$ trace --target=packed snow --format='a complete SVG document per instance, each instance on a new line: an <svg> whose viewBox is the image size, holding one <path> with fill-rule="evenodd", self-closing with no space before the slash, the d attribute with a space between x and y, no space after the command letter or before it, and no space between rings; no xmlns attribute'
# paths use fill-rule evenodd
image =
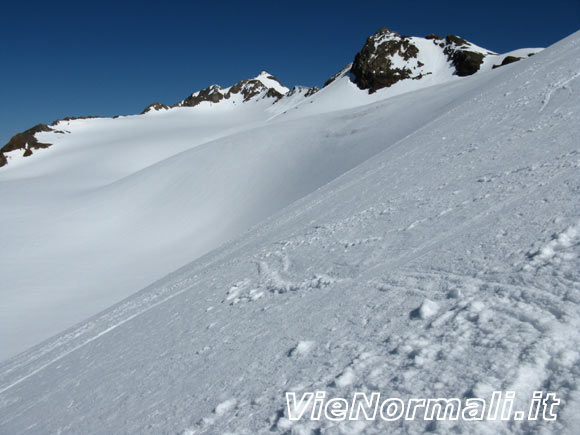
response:
<svg viewBox="0 0 580 435"><path fill-rule="evenodd" d="M60 328L107 306L190 258L199 258L141 291L43 343L0 364L0 433L253 434L257 433L406 434L433 433L484 434L576 433L580 420L580 112L580 32L529 58L507 67L342 110L330 110L332 95L341 100L344 82L331 85L295 108L274 118L266 105L252 122L227 121L230 132L208 126L203 139L182 140L169 125L196 130L187 108L116 120L72 122L55 149L0 173L3 229L2 271L4 286L1 338L7 356L48 335L57 306L62 306ZM497 389L517 392L516 406L522 406L534 390L555 391L562 400L557 421L464 422L460 421L290 421L285 405L285 392L320 391L344 398L354 391L381 391L391 397L485 397ZM15 327L25 305L37 319L35 337L21 344L4 330ZM155 133L169 139L166 146L146 138ZM78 166L78 152L95 166ZM94 137L95 130L111 132L109 137ZM93 307L82 307L89 296ZM79 300L69 300L74 289ZM299 108L317 105L321 110Z"/></svg>

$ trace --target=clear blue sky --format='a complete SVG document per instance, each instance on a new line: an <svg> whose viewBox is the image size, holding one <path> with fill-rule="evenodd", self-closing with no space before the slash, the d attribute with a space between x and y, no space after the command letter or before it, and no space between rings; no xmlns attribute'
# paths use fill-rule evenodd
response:
<svg viewBox="0 0 580 435"><path fill-rule="evenodd" d="M287 84L320 85L354 57L368 36L383 26L407 35L423 36L429 33L454 33L491 50L502 52L517 48L548 46L580 28L580 0L522 1L396 1L281 1L275 0L238 2L167 0L147 1L37 2L21 0L16 2L4 2L0 15L0 147L15 133L41 122L48 123L65 116L130 114L139 112L149 103L155 101L172 104L194 91L214 83L229 85L266 69Z"/></svg>

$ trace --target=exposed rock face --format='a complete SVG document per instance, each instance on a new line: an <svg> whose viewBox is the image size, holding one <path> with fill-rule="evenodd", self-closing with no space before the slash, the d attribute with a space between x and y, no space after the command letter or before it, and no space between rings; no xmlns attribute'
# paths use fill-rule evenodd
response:
<svg viewBox="0 0 580 435"><path fill-rule="evenodd" d="M274 89L273 88L269 88L266 93L266 97L269 98L273 98L277 100L283 97L283 94L282 94ZM244 101L246 101L245 99Z"/></svg>
<svg viewBox="0 0 580 435"><path fill-rule="evenodd" d="M459 76L468 76L477 72L483 62L485 56L483 53L470 50L467 49L472 45L464 39L455 35L448 35L445 39L446 44L444 48L444 52L455 67L456 73Z"/></svg>
<svg viewBox="0 0 580 435"><path fill-rule="evenodd" d="M306 98L311 96L318 92L320 89L317 87L298 86L294 86L291 90L284 95L285 99L293 96L297 94L301 94Z"/></svg>
<svg viewBox="0 0 580 435"><path fill-rule="evenodd" d="M450 34L445 39L447 45L465 46L470 44L466 41L466 40L456 35Z"/></svg>
<svg viewBox="0 0 580 435"><path fill-rule="evenodd" d="M313 95L319 91L320 89L317 87L310 87L306 93L305 92L305 97L309 97Z"/></svg>
<svg viewBox="0 0 580 435"><path fill-rule="evenodd" d="M141 113L142 114L149 113L147 112L153 111L168 110L169 106L166 105L158 102L154 102L146 107Z"/></svg>
<svg viewBox="0 0 580 435"><path fill-rule="evenodd" d="M413 78L412 64L407 61L411 59L416 59L419 49L406 37L382 27L378 32L368 38L363 48L355 57L351 70L355 78L355 83L362 89L368 89L372 93L379 89L390 86L403 79ZM402 66L400 61L404 61ZM403 66L406 62L407 66Z"/></svg>
<svg viewBox="0 0 580 435"><path fill-rule="evenodd" d="M22 150L24 158L33 154L32 150L50 147L52 144L39 142L34 135L39 132L45 132L54 130L45 124L39 124L21 133L14 135L7 144L0 148L0 167L4 166L7 162L6 153L18 150Z"/></svg>
<svg viewBox="0 0 580 435"><path fill-rule="evenodd" d="M260 81L256 79L245 79L234 85L230 89L225 95L225 98L230 98L234 94L242 94L244 103L259 94L265 91L270 92L271 90L270 96L274 98L279 98L283 95L272 88L268 88Z"/></svg>
<svg viewBox="0 0 580 435"><path fill-rule="evenodd" d="M368 89L370 94L382 88L389 87L402 80L417 80L431 73L430 65L425 65L433 58L428 55L422 58L420 46L425 50L425 42L430 41L439 52L443 54L458 76L469 76L479 71L485 56L494 54L472 44L459 36L449 35L444 38L436 34L430 34L423 38L407 37L382 27L378 32L368 38L361 51L356 55L350 70L353 76L353 81L362 89ZM340 72L328 80L326 86L345 73Z"/></svg>
<svg viewBox="0 0 580 435"><path fill-rule="evenodd" d="M222 88L218 85L213 85L205 89L192 94L188 97L172 106L173 107L194 107L205 101L213 103L217 103L225 99L229 99L236 95L241 95L244 103L263 93L265 98L274 98L276 101L284 95L280 90L286 90L279 80L265 71L262 71L257 77L250 79L245 79L228 88ZM275 85L270 87L266 84Z"/></svg>
<svg viewBox="0 0 580 435"><path fill-rule="evenodd" d="M454 50L449 56L450 59L455 67L457 76L468 76L473 74L477 72L483 62L484 56L482 53L474 52L463 50Z"/></svg>
<svg viewBox="0 0 580 435"><path fill-rule="evenodd" d="M5 153L21 150L25 158L33 154L33 150L36 150L50 147L52 143L45 143L41 142L35 137L36 133L43 132L66 133L64 131L53 128L63 121L70 121L80 119L88 119L99 118L99 116L82 116L78 117L66 117L61 120L55 120L49 125L43 124L39 124L23 132L15 134L6 145L0 148L0 168L8 163L8 159Z"/></svg>
<svg viewBox="0 0 580 435"><path fill-rule="evenodd" d="M173 107L192 107L196 106L202 102L205 101L216 103L223 99L224 95L220 92L221 88L217 85L212 85L212 86L192 94L188 97L182 101L172 106Z"/></svg>
<svg viewBox="0 0 580 435"><path fill-rule="evenodd" d="M516 62L522 59L521 57L511 56L506 56L501 63L502 64L494 65L493 64L493 69L503 66Z"/></svg>

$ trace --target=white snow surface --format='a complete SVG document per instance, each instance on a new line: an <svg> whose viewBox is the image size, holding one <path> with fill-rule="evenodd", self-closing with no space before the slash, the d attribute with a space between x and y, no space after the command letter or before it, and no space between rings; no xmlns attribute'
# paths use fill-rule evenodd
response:
<svg viewBox="0 0 580 435"><path fill-rule="evenodd" d="M268 88L271 88L283 95L290 91L289 89L283 85L278 81L272 78L273 76L268 72L263 69L255 79L259 81L263 84Z"/></svg>
<svg viewBox="0 0 580 435"><path fill-rule="evenodd" d="M466 90L471 89L466 80L458 80L444 88L422 93L409 92L414 87L388 88L370 96L344 76L309 98L305 88L297 88L278 101L256 97L242 104L240 93L218 103L204 102L195 107L180 107L133 116L60 121L53 132L38 133L36 138L54 145L27 158L15 159L0 171L0 224L3 248L0 252L0 272L4 280L0 292L0 359L13 355L110 306L162 276L213 249L301 197L307 195L425 124L461 101ZM256 79L277 84L264 70ZM379 101L377 108L367 105L371 101ZM472 83L480 86L491 77Z"/></svg>
<svg viewBox="0 0 580 435"><path fill-rule="evenodd" d="M117 301L179 264L198 259L106 310L0 365L0 433L147 434L297 433L482 434L576 433L580 420L580 93L580 31L527 60L488 72L342 110L331 110L332 92L339 106L346 85L339 80L293 109L272 118L272 107L260 103L213 117L202 108L186 108L114 120L73 121L62 127L71 134L42 133L60 139L51 150L0 171L2 305L0 337L5 357ZM371 422L289 421L283 393L325 390L335 397L347 397L354 391L379 391L391 398L484 396L494 390L514 390L522 408L533 390L555 391L562 401L557 422Z"/></svg>

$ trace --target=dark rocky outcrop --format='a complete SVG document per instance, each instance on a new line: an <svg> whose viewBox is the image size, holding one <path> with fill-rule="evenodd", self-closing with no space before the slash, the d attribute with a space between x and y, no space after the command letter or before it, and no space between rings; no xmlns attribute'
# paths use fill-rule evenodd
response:
<svg viewBox="0 0 580 435"><path fill-rule="evenodd" d="M256 77L251 79L245 79L237 83L229 88L223 89L218 85L213 85L201 91L192 94L182 101L175 104L170 107L194 107L205 101L214 103L218 103L224 99L230 99L233 95L240 94L243 96L243 101L246 102L263 92L266 98L273 98L277 100L284 96L280 92L273 88L269 88L261 81ZM275 77L262 70L261 75L282 85L280 81Z"/></svg>
<svg viewBox="0 0 580 435"><path fill-rule="evenodd" d="M148 113L149 112L153 110L154 111L165 110L169 109L169 106L166 105L158 102L154 102L147 106L141 113L142 114Z"/></svg>
<svg viewBox="0 0 580 435"><path fill-rule="evenodd" d="M522 59L521 57L511 56L506 56L500 64L493 65L492 69L493 69L510 64L518 61Z"/></svg>
<svg viewBox="0 0 580 435"><path fill-rule="evenodd" d="M477 72L483 62L484 57L485 57L483 53L476 52L465 50L451 50L448 54L449 59L451 60L455 68L457 76L468 76L473 74Z"/></svg>
<svg viewBox="0 0 580 435"><path fill-rule="evenodd" d="M451 34L446 36L445 41L447 45L457 45L455 46L469 45L469 43L464 39L456 35Z"/></svg>
<svg viewBox="0 0 580 435"><path fill-rule="evenodd" d="M284 97L290 97L296 94L302 94L305 98L309 97L313 95L320 90L318 87L295 86L294 86L293 88L284 95Z"/></svg>
<svg viewBox="0 0 580 435"><path fill-rule="evenodd" d="M389 87L402 80L418 80L433 73L430 65L421 56L419 52L421 45L415 44L416 38L404 36L394 31L382 27L378 32L368 37L361 51L356 54L354 61L348 70L343 70L336 74L326 81L325 87L349 73L353 82L361 89L367 90L372 93L382 88ZM487 55L495 55L495 53L481 49L463 38L454 34L450 34L445 37L433 33L427 35L424 39L432 42L434 46L441 50L454 69L454 74L458 76L469 76L479 71L484 60Z"/></svg>
<svg viewBox="0 0 580 435"><path fill-rule="evenodd" d="M39 124L23 132L14 135L7 144L0 148L0 167L4 166L7 162L6 153L18 150L22 150L24 156L26 157L32 155L34 149L47 148L53 144L40 142L35 136L35 133L52 131L53 129L45 124Z"/></svg>
<svg viewBox="0 0 580 435"><path fill-rule="evenodd" d="M245 102L264 91L267 91L268 89L261 81L254 79L245 79L234 85L230 89L226 94L225 98L230 98L234 94L240 94L244 97L243 100ZM279 95L281 95L272 88L271 89Z"/></svg>
<svg viewBox="0 0 580 435"><path fill-rule="evenodd" d="M8 163L5 153L18 150L22 150L24 158L32 155L34 150L46 148L50 147L52 144L38 141L35 135L40 132L44 132L65 133L65 131L52 128L64 121L71 121L81 119L88 119L101 118L98 116L82 116L78 117L65 117L65 118L53 121L50 125L43 124L39 124L23 132L18 133L11 138L9 142L4 145L0 150L0 168Z"/></svg>
<svg viewBox="0 0 580 435"><path fill-rule="evenodd" d="M362 89L368 89L370 93L382 88L391 86L397 82L404 79L412 78L412 70L409 68L401 68L393 66L392 58L395 54L407 61L412 58L416 58L419 51L417 47L411 43L409 38L398 34L385 28L381 28L378 32L368 38L362 50L356 55L351 68L355 83Z"/></svg>
<svg viewBox="0 0 580 435"><path fill-rule="evenodd" d="M216 103L220 101L224 98L224 95L220 92L221 88L217 85L213 85L209 87L198 92L192 94L188 97L182 101L172 106L173 107L192 107L196 106L202 102L205 101Z"/></svg>
<svg viewBox="0 0 580 435"><path fill-rule="evenodd" d="M445 39L446 44L444 48L444 52L452 63L456 71L456 75L461 76L469 76L479 71L485 55L479 52L468 50L471 44L461 37L454 35L448 35Z"/></svg>
<svg viewBox="0 0 580 435"><path fill-rule="evenodd" d="M413 39L382 27L378 32L368 37L361 51L357 53L349 71L352 75L352 80L361 89L365 89L372 93L382 88L389 87L402 80L417 80L431 73L429 66L419 60L419 47L413 43ZM425 38L441 49L455 69L455 74L459 76L468 76L478 72L486 55L495 53L483 51L459 36L451 34L444 38L436 34L429 34ZM347 71L342 71L329 78L324 86L327 86L338 78L344 75Z"/></svg>
<svg viewBox="0 0 580 435"><path fill-rule="evenodd" d="M277 100L278 100L283 97L283 94L282 94L273 88L269 88L266 93L266 97L269 98L273 98Z"/></svg>
<svg viewBox="0 0 580 435"><path fill-rule="evenodd" d="M317 86L309 88L305 94L305 97L309 97L313 95L319 91L320 90Z"/></svg>

